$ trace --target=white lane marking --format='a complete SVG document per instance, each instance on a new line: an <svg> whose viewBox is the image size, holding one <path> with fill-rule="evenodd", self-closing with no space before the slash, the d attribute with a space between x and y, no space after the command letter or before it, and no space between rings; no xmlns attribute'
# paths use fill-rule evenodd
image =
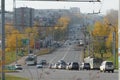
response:
<svg viewBox="0 0 120 80"><path fill-rule="evenodd" d="M64 55L61 59L64 60L68 53L71 47L69 47ZM57 55L55 56L51 59L49 63L52 63L53 61L54 60L59 56Z"/></svg>
<svg viewBox="0 0 120 80"><path fill-rule="evenodd" d="M55 58L56 60L57 56L56 56L52 58L49 63L52 63Z"/></svg>
<svg viewBox="0 0 120 80"><path fill-rule="evenodd" d="M63 57L62 60L64 60L68 53L71 47L69 47Z"/></svg>

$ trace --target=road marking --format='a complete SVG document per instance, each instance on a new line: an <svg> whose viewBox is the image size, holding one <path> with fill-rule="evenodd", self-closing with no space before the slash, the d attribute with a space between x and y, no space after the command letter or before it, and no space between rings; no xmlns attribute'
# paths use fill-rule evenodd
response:
<svg viewBox="0 0 120 80"><path fill-rule="evenodd" d="M61 59L64 60L68 53L71 47L69 47L64 55ZM55 56L51 59L49 63L52 63L54 59L55 60L58 56L59 55Z"/></svg>
<svg viewBox="0 0 120 80"><path fill-rule="evenodd" d="M58 57L56 56L52 58L52 61L51 59L49 63L53 63L51 62L56 58Z"/></svg>
<svg viewBox="0 0 120 80"><path fill-rule="evenodd" d="M68 53L71 47L69 47L63 57L62 60L64 60Z"/></svg>

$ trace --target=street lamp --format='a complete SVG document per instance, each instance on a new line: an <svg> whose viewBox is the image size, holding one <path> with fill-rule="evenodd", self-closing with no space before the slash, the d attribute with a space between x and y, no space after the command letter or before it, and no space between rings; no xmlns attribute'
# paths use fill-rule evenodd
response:
<svg viewBox="0 0 120 80"><path fill-rule="evenodd" d="M113 40L112 41L112 50L113 48L112 52L113 50L114 60L114 66L116 69L116 30L115 25L114 27L111 23L107 25L112 26L113 30L114 28L112 35Z"/></svg>

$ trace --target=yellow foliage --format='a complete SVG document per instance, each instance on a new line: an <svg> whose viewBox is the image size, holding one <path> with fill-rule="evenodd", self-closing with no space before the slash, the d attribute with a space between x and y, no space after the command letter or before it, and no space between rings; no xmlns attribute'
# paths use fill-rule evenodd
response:
<svg viewBox="0 0 120 80"><path fill-rule="evenodd" d="M67 28L68 24L70 20L70 18L66 16L61 17L58 21L58 23L55 27L55 29L59 29L59 28L63 30L63 29Z"/></svg>
<svg viewBox="0 0 120 80"><path fill-rule="evenodd" d="M103 24L100 22L96 22L94 26L93 35L96 36L107 36L109 33L109 27L108 26Z"/></svg>
<svg viewBox="0 0 120 80"><path fill-rule="evenodd" d="M107 36L108 37L106 43L106 45L109 49L112 45L113 37L113 31L117 32L116 33L116 48L118 48L118 33L117 35L118 31L118 27L109 25L108 24L104 24L100 22L96 22L94 26L94 29L92 33L93 36ZM105 22L108 22L106 19Z"/></svg>
<svg viewBox="0 0 120 80"><path fill-rule="evenodd" d="M14 51L16 48L16 41L17 37L18 39L19 44L17 45L20 46L22 44L19 42L21 38L22 38L18 30L17 31L14 27L10 26L7 26L5 27L6 31L6 50L7 52L12 51Z"/></svg>
<svg viewBox="0 0 120 80"><path fill-rule="evenodd" d="M33 48L34 46L34 39L31 39L30 42L30 47Z"/></svg>

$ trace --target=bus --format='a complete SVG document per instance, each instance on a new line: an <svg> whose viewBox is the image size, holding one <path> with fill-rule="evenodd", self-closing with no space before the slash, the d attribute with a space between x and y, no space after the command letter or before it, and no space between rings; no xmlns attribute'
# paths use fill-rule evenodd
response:
<svg viewBox="0 0 120 80"><path fill-rule="evenodd" d="M102 62L102 59L98 58L94 58L86 57L85 59L84 57L84 62L87 63L91 64L90 65L90 69L100 69L100 66Z"/></svg>
<svg viewBox="0 0 120 80"><path fill-rule="evenodd" d="M35 55L28 55L25 60L25 64L30 65L36 65L37 63L37 56Z"/></svg>

